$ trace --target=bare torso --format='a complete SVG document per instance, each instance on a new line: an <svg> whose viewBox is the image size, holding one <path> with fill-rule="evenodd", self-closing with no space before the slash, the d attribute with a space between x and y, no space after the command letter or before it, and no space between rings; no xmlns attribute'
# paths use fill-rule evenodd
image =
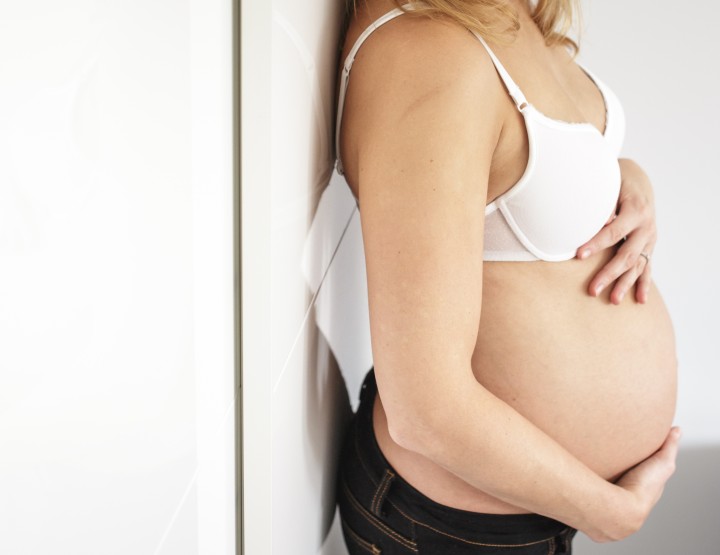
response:
<svg viewBox="0 0 720 555"><path fill-rule="evenodd" d="M630 294L617 306L609 302L609 288L598 298L587 295L588 282L613 254L610 248L585 260L574 259L564 262L485 262L483 269L481 320L472 361L473 374L480 383L552 437L601 476L611 480L658 449L668 433L675 411L676 385L675 341L670 319L658 290L652 285L646 304L638 304ZM588 121L603 131L605 122L602 97L597 89L561 46L547 48L531 20L522 17L519 36L513 45L492 47L530 101L548 116L565 121ZM380 396L374 404L374 427L378 443L386 458L409 483L439 503L476 512L505 513L526 512L476 489L431 460L401 447L391 439ZM488 187L488 203L508 189L521 177L527 162L528 147L523 119L508 96L505 123L492 162ZM359 12L348 30L343 57L367 24L395 6L390 0L367 0L366 6L359 2ZM354 132L362 125L361 108L349 93L342 128L343 152L352 153ZM358 198L357 161L350 155L343 157L346 180Z"/></svg>

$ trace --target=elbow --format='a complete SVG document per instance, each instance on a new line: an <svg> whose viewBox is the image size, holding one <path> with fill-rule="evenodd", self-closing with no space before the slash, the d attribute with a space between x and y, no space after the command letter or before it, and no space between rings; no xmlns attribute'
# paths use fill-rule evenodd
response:
<svg viewBox="0 0 720 555"><path fill-rule="evenodd" d="M438 463L443 460L462 444L462 423L468 413L468 404L476 404L475 390L465 382L458 381L454 386L446 379L443 387L423 388L415 388L411 394L403 396L395 396L394 402L383 403L388 432L393 442L404 449L420 454Z"/></svg>
<svg viewBox="0 0 720 555"><path fill-rule="evenodd" d="M439 451L438 445L441 434L436 433L436 427L426 418L416 416L411 417L406 413L392 418L388 418L388 430L391 440L404 449L432 458L432 453Z"/></svg>
<svg viewBox="0 0 720 555"><path fill-rule="evenodd" d="M401 426L393 422L388 421L388 433L393 442L404 449L417 452L415 446L416 442L412 435L412 430L405 426Z"/></svg>

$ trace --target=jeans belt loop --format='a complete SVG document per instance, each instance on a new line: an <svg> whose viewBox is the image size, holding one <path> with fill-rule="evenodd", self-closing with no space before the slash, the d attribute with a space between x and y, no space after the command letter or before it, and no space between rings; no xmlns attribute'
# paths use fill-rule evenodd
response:
<svg viewBox="0 0 720 555"><path fill-rule="evenodd" d="M393 480L395 477L395 473L391 470L386 468L383 476L376 490L371 503L370 509L372 513L379 517L385 516L382 511L382 507L388 493Z"/></svg>

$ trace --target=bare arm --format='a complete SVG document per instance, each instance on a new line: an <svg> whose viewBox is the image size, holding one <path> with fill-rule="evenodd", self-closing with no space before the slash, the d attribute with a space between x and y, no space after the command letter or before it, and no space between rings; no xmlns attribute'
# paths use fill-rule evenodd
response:
<svg viewBox="0 0 720 555"><path fill-rule="evenodd" d="M479 384L474 378L470 362L481 318L484 215L490 162L502 128L502 115L508 101L488 57L462 33L440 23L412 21L384 34L384 42L370 43L354 67L354 101L363 106L363 122L356 123L361 219L366 259L373 354L377 380L393 439L403 446L426 456L472 485L514 505L561 520L600 541L622 538L640 527L673 469L677 439L672 435L660 451L616 485L602 479L541 430Z"/></svg>

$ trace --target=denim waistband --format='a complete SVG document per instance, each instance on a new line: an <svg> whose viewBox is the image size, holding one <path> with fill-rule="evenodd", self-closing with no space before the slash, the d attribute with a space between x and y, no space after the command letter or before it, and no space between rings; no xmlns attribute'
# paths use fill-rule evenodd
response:
<svg viewBox="0 0 720 555"><path fill-rule="evenodd" d="M512 542L535 542L575 530L563 523L545 516L532 513L520 514L500 514L480 513L443 505L431 499L407 482L387 460L378 445L373 428L373 404L377 388L373 366L368 372L363 382L360 392L360 402L354 421L356 438L359 449L358 456L363 458L363 466L366 471L374 474L373 479L379 482L388 468L395 474L389 493L396 502L401 504L411 517L430 526L469 540L502 543L512 539Z"/></svg>

